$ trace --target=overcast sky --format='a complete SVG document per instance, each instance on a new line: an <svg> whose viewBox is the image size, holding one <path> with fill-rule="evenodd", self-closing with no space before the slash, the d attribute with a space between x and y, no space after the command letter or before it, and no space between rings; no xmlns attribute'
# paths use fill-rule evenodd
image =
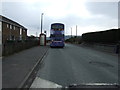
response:
<svg viewBox="0 0 120 90"><path fill-rule="evenodd" d="M19 23L24 26L28 29L28 35L35 35L36 37L36 33L37 31L37 36L40 32L40 25L41 13L44 13L43 18L43 30L46 30L47 32L47 36L49 36L50 32L50 26L52 23L59 22L65 24L65 33L66 35L70 35L71 33L71 27L72 29L72 34L75 35L76 33L76 26L77 24L78 35L82 35L84 33L89 32L106 30L116 28L118 28L118 2L110 2L110 0L107 0L108 1L106 2L99 2L96 0L92 0L92 2L87 2L91 0L29 0L15 1L9 2L9 0L7 0L2 2L2 13L0 13L0 14L9 18ZM106 1L106 0L102 0L102 1Z"/></svg>

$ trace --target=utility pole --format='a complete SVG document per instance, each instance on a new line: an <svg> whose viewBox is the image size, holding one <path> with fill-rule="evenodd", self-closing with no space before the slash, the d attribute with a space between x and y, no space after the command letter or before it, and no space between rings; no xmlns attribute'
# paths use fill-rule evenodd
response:
<svg viewBox="0 0 120 90"><path fill-rule="evenodd" d="M76 26L76 38L77 36L77 24Z"/></svg>
<svg viewBox="0 0 120 90"><path fill-rule="evenodd" d="M42 35L42 30L43 18L43 12L41 15L41 33Z"/></svg>

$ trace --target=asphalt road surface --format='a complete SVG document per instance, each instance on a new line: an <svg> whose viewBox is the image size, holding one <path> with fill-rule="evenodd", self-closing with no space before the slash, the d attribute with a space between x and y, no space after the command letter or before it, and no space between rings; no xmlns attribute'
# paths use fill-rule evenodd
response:
<svg viewBox="0 0 120 90"><path fill-rule="evenodd" d="M67 45L63 48L51 48L49 49L47 54L43 62L39 71L38 72L37 77L47 80L48 80L63 86L67 86L71 84L91 83L118 83L118 59L117 55L114 55L102 52L88 48L81 47L69 44L65 44Z"/></svg>

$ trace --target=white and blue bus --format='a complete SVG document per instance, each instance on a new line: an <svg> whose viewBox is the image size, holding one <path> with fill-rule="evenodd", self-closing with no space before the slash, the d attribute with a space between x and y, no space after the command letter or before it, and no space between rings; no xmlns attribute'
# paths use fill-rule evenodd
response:
<svg viewBox="0 0 120 90"><path fill-rule="evenodd" d="M64 24L60 23L53 23L52 25L51 23L50 36L51 40L50 47L64 47L65 46L64 39Z"/></svg>

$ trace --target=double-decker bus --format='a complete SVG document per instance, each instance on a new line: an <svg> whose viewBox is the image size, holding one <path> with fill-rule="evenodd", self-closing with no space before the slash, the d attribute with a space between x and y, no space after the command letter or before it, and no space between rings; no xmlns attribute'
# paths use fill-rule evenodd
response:
<svg viewBox="0 0 120 90"><path fill-rule="evenodd" d="M53 23L52 25L51 23L50 36L51 40L50 47L64 47L65 46L64 41L64 24L60 23Z"/></svg>

